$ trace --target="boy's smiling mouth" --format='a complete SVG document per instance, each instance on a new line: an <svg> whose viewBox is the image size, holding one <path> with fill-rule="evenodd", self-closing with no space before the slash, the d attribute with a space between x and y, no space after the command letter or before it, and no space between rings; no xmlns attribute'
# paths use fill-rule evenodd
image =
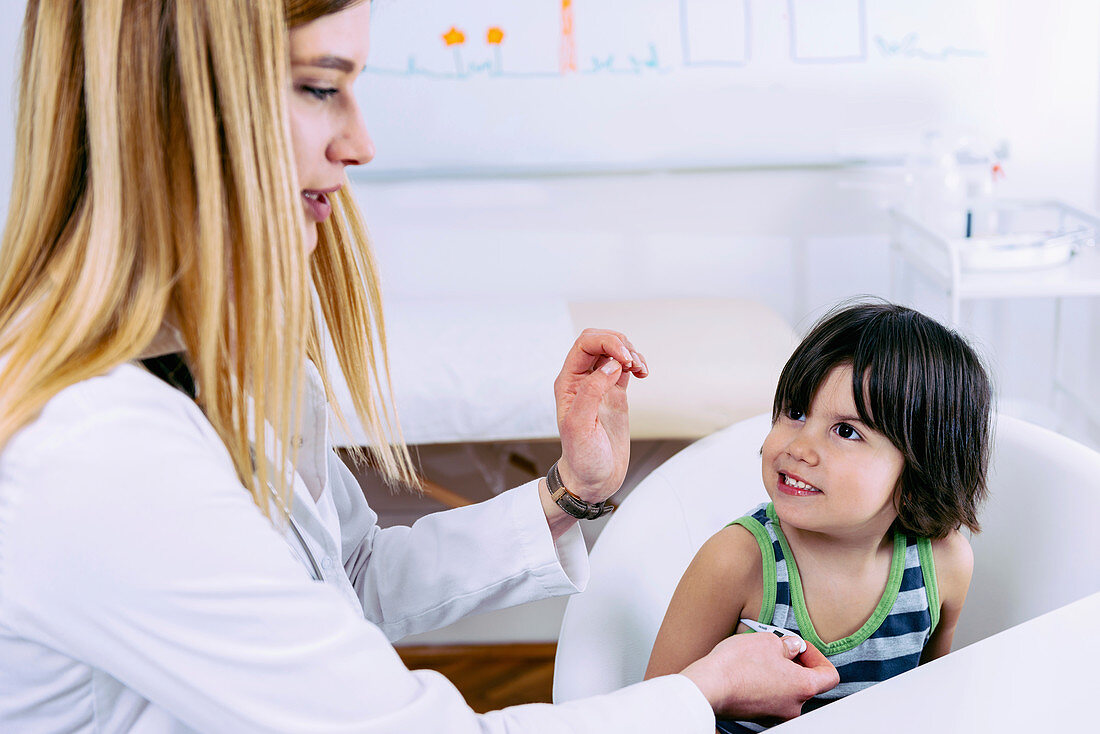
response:
<svg viewBox="0 0 1100 734"><path fill-rule="evenodd" d="M822 494L821 490L797 478L779 471L778 489L782 492L794 496L809 496L818 494Z"/></svg>

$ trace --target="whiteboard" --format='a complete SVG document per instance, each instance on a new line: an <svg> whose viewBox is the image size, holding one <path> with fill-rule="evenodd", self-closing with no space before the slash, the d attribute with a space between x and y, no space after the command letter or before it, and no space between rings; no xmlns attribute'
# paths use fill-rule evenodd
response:
<svg viewBox="0 0 1100 734"><path fill-rule="evenodd" d="M916 146L928 130L972 130L995 141L999 135L997 101L1012 85L1001 72L1007 55L1033 52L1004 43L998 18L1022 4L980 0L466 0L374 0L370 62L355 89L378 149L374 162L359 175L525 172L568 172L855 163L896 159Z"/></svg>

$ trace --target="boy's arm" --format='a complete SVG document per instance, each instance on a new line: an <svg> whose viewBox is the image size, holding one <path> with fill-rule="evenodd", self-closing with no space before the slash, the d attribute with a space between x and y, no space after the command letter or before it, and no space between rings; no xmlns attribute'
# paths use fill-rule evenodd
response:
<svg viewBox="0 0 1100 734"><path fill-rule="evenodd" d="M945 538L931 543L938 584L941 606L939 624L933 632L921 655L921 664L947 654L950 650L956 627L968 590L973 568L973 553L967 538L956 529Z"/></svg>
<svg viewBox="0 0 1100 734"><path fill-rule="evenodd" d="M645 679L681 672L684 668L708 654L722 640L734 633L746 602L755 588L762 586L762 560L755 537L743 527L734 525L720 530L702 546L680 580L658 633L645 675ZM757 609L750 612L755 619Z"/></svg>

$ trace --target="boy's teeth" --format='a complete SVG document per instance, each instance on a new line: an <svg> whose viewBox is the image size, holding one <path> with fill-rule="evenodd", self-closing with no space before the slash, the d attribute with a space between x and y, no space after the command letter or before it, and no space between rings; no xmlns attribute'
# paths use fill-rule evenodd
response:
<svg viewBox="0 0 1100 734"><path fill-rule="evenodd" d="M315 200L319 200L319 195L315 193L309 192L303 192L304 196L311 199Z"/></svg>
<svg viewBox="0 0 1100 734"><path fill-rule="evenodd" d="M812 490L816 490L816 488L802 481L793 479L788 476L784 475L784 482L790 486L801 489Z"/></svg>

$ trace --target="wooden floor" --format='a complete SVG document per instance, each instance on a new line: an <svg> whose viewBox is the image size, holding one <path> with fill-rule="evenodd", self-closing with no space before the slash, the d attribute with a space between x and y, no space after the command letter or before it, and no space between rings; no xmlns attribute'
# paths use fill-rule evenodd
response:
<svg viewBox="0 0 1100 734"><path fill-rule="evenodd" d="M534 644L429 646L398 646L397 651L409 669L430 669L440 671L461 691L467 702L475 711L482 713L517 704L539 702L551 703L553 668L556 645L552 643Z"/></svg>

